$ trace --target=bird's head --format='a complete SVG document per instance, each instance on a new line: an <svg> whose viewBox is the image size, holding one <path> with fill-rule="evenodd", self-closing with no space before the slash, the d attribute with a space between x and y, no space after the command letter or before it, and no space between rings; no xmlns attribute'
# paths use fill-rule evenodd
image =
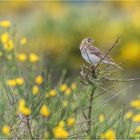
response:
<svg viewBox="0 0 140 140"><path fill-rule="evenodd" d="M80 45L80 48L84 47L88 47L88 46L92 45L95 40L90 37L86 37L88 38L83 39Z"/></svg>

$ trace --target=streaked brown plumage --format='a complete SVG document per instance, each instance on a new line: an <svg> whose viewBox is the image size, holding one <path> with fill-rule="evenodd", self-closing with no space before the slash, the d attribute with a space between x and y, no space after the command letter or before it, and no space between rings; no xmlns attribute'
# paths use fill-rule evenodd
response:
<svg viewBox="0 0 140 140"><path fill-rule="evenodd" d="M109 64L114 65L120 68L117 64L114 63L112 59L108 56L107 55L104 59L105 54L106 53L104 53L99 49L93 45L94 40L90 37L86 37L88 38L83 39L80 45L80 49L82 56L87 62L96 66L100 61L102 59L103 59L101 63Z"/></svg>

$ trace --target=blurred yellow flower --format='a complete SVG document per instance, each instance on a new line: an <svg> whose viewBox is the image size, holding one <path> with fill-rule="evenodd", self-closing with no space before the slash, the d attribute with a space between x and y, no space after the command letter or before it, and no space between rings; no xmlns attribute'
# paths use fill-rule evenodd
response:
<svg viewBox="0 0 140 140"><path fill-rule="evenodd" d="M17 84L21 86L22 85L24 84L24 79L21 77L19 77L15 79Z"/></svg>
<svg viewBox="0 0 140 140"><path fill-rule="evenodd" d="M58 125L60 127L64 127L65 126L65 122L62 120L61 120Z"/></svg>
<svg viewBox="0 0 140 140"><path fill-rule="evenodd" d="M46 91L45 97L48 98L50 97L49 93L47 92Z"/></svg>
<svg viewBox="0 0 140 140"><path fill-rule="evenodd" d="M8 125L4 125L2 128L2 133L6 136L10 136L11 135L10 128Z"/></svg>
<svg viewBox="0 0 140 140"><path fill-rule="evenodd" d="M131 42L127 44L122 47L121 54L122 58L127 59L129 59L129 62L134 63L134 62L138 62L138 61L140 57L140 43L135 42Z"/></svg>
<svg viewBox="0 0 140 140"><path fill-rule="evenodd" d="M70 95L71 91L70 87L69 89L68 87L65 91L65 95Z"/></svg>
<svg viewBox="0 0 140 140"><path fill-rule="evenodd" d="M99 118L99 122L102 123L104 122L105 118L104 114L100 114L98 120Z"/></svg>
<svg viewBox="0 0 140 140"><path fill-rule="evenodd" d="M77 86L76 83L73 82L71 85L71 89L74 89L72 90L76 89Z"/></svg>
<svg viewBox="0 0 140 140"><path fill-rule="evenodd" d="M8 42L4 44L4 49L8 51L9 51L13 50L14 46L14 44L12 40L8 40Z"/></svg>
<svg viewBox="0 0 140 140"><path fill-rule="evenodd" d="M25 106L25 100L24 99L20 99L19 101L18 112L19 112L25 115L26 116L30 115L31 113L31 109Z"/></svg>
<svg viewBox="0 0 140 140"><path fill-rule="evenodd" d="M14 80L7 80L7 82L6 82L8 86L15 87L17 84L16 80L12 79Z"/></svg>
<svg viewBox="0 0 140 140"><path fill-rule="evenodd" d="M40 75L38 75L35 80L36 84L41 85L43 81L43 77Z"/></svg>
<svg viewBox="0 0 140 140"><path fill-rule="evenodd" d="M49 95L53 97L57 95L57 94L56 90L50 90L49 93Z"/></svg>
<svg viewBox="0 0 140 140"><path fill-rule="evenodd" d="M66 85L65 83L60 86L60 91L63 92L67 89L67 83Z"/></svg>
<svg viewBox="0 0 140 140"><path fill-rule="evenodd" d="M67 126L72 127L75 123L75 118L73 117L71 117L67 119Z"/></svg>
<svg viewBox="0 0 140 140"><path fill-rule="evenodd" d="M138 109L140 108L140 99L136 99L138 100L133 100L130 102L130 106Z"/></svg>
<svg viewBox="0 0 140 140"><path fill-rule="evenodd" d="M59 125L54 128L53 131L54 137L58 139L64 139L68 137L69 135L68 131L64 129L64 122L63 121L59 122Z"/></svg>
<svg viewBox="0 0 140 140"><path fill-rule="evenodd" d="M31 114L31 109L27 107L24 107L19 111L26 116L27 116Z"/></svg>
<svg viewBox="0 0 140 140"><path fill-rule="evenodd" d="M39 93L39 87L36 85L34 85L32 89L32 93L35 95Z"/></svg>
<svg viewBox="0 0 140 140"><path fill-rule="evenodd" d="M27 41L26 37L23 37L20 42L21 45L25 45L27 42Z"/></svg>
<svg viewBox="0 0 140 140"><path fill-rule="evenodd" d="M108 130L104 133L101 134L101 139L111 140L115 140L116 139L116 135L114 131L111 129Z"/></svg>
<svg viewBox="0 0 140 140"><path fill-rule="evenodd" d="M38 55L37 55L33 53L32 52L29 56L29 61L32 63L34 63L38 61L39 59Z"/></svg>
<svg viewBox="0 0 140 140"><path fill-rule="evenodd" d="M124 114L124 119L131 119L133 115L133 112L129 111Z"/></svg>
<svg viewBox="0 0 140 140"><path fill-rule="evenodd" d="M0 26L4 28L9 28L11 26L11 22L8 20L2 20L4 21L0 21Z"/></svg>
<svg viewBox="0 0 140 140"><path fill-rule="evenodd" d="M2 34L1 37L1 42L4 44L8 42L10 38L9 35L9 34L10 33L6 32Z"/></svg>
<svg viewBox="0 0 140 140"><path fill-rule="evenodd" d="M17 53L17 59L22 62L25 62L27 59L27 55L23 53L19 53L18 55Z"/></svg>
<svg viewBox="0 0 140 140"><path fill-rule="evenodd" d="M140 113L139 113L133 117L132 120L135 122L140 122Z"/></svg>
<svg viewBox="0 0 140 140"><path fill-rule="evenodd" d="M48 117L50 114L49 107L48 109L47 105L43 104L40 110L40 114L45 117Z"/></svg>
<svg viewBox="0 0 140 140"><path fill-rule="evenodd" d="M67 107L68 103L68 101L66 100L63 101L63 106L64 108Z"/></svg>
<svg viewBox="0 0 140 140"><path fill-rule="evenodd" d="M140 126L137 126L135 130L135 133L140 133Z"/></svg>

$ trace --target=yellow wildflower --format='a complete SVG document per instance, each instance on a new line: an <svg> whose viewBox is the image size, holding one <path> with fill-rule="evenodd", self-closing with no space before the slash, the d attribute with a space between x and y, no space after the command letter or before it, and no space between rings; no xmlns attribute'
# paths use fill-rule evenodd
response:
<svg viewBox="0 0 140 140"><path fill-rule="evenodd" d="M16 80L12 79L14 80L7 80L7 85L12 86L10 87L15 87L17 85Z"/></svg>
<svg viewBox="0 0 140 140"><path fill-rule="evenodd" d="M58 139L63 139L68 137L69 135L68 131L64 129L64 122L62 121L60 121L59 125L54 128L53 131L54 137Z"/></svg>
<svg viewBox="0 0 140 140"><path fill-rule="evenodd" d="M51 97L50 96L48 92L45 94L46 99L47 98Z"/></svg>
<svg viewBox="0 0 140 140"><path fill-rule="evenodd" d="M32 52L29 56L29 61L32 63L34 63L38 61L39 59L38 55L37 55L33 53Z"/></svg>
<svg viewBox="0 0 140 140"><path fill-rule="evenodd" d="M26 107L23 107L20 111L21 113L27 116L31 114L31 112L30 108Z"/></svg>
<svg viewBox="0 0 140 140"><path fill-rule="evenodd" d="M60 87L60 91L63 92L67 89L67 84L62 84Z"/></svg>
<svg viewBox="0 0 140 140"><path fill-rule="evenodd" d="M27 41L26 37L23 37L20 42L21 45L25 45L27 42Z"/></svg>
<svg viewBox="0 0 140 140"><path fill-rule="evenodd" d="M9 51L13 50L14 46L14 44L12 40L9 40L8 42L4 44L4 49L8 51Z"/></svg>
<svg viewBox="0 0 140 140"><path fill-rule="evenodd" d="M9 28L11 26L11 22L8 20L2 20L4 21L0 21L0 26L4 28Z"/></svg>
<svg viewBox="0 0 140 140"><path fill-rule="evenodd" d="M63 106L64 108L67 107L68 103L68 101L66 100L63 101Z"/></svg>
<svg viewBox="0 0 140 140"><path fill-rule="evenodd" d="M140 113L139 113L133 117L132 120L135 122L140 122Z"/></svg>
<svg viewBox="0 0 140 140"><path fill-rule="evenodd" d="M49 93L49 95L53 97L57 95L57 94L56 90L50 90Z"/></svg>
<svg viewBox="0 0 140 140"><path fill-rule="evenodd" d="M35 80L36 84L41 85L43 81L43 77L40 75L38 75Z"/></svg>
<svg viewBox="0 0 140 140"><path fill-rule="evenodd" d="M34 85L32 89L32 93L35 95L39 93L39 87L36 85Z"/></svg>
<svg viewBox="0 0 140 140"><path fill-rule="evenodd" d="M62 120L61 120L58 125L60 127L64 127L65 126L65 122Z"/></svg>
<svg viewBox="0 0 140 140"><path fill-rule="evenodd" d="M67 126L71 127L72 126L75 124L75 118L73 117L71 117L67 119Z"/></svg>
<svg viewBox="0 0 140 140"><path fill-rule="evenodd" d="M68 87L65 91L65 95L69 95L71 93L71 89L69 88Z"/></svg>
<svg viewBox="0 0 140 140"><path fill-rule="evenodd" d="M122 57L125 58L129 59L129 61L133 63L133 62L137 62L137 61L140 57L140 50L139 43L137 42L129 42L129 43L123 46L121 52L122 50Z"/></svg>
<svg viewBox="0 0 140 140"><path fill-rule="evenodd" d="M22 62L25 62L27 59L27 55L23 53L20 53L17 55L17 59Z"/></svg>
<svg viewBox="0 0 140 140"><path fill-rule="evenodd" d="M24 99L20 99L18 109L19 112L27 116L31 114L31 109L25 106L25 100Z"/></svg>
<svg viewBox="0 0 140 140"><path fill-rule="evenodd" d="M6 136L10 136L11 135L10 128L8 125L4 125L2 128L2 133Z"/></svg>
<svg viewBox="0 0 140 140"><path fill-rule="evenodd" d="M1 37L1 42L4 44L8 42L10 38L8 33L6 32L2 34Z"/></svg>
<svg viewBox="0 0 140 140"><path fill-rule="evenodd" d="M129 111L125 113L124 118L124 119L128 119L132 118L133 114L133 112Z"/></svg>
<svg viewBox="0 0 140 140"><path fill-rule="evenodd" d="M71 85L71 89L74 89L72 90L76 89L77 86L76 83L73 82Z"/></svg>
<svg viewBox="0 0 140 140"><path fill-rule="evenodd" d="M47 105L43 104L40 110L40 114L45 117L48 117L50 114L49 107L48 109Z"/></svg>
<svg viewBox="0 0 140 140"><path fill-rule="evenodd" d="M108 130L104 133L101 134L101 139L114 140L116 139L116 135L114 131L111 129Z"/></svg>
<svg viewBox="0 0 140 140"><path fill-rule="evenodd" d="M135 133L140 133L140 126L137 126L135 130Z"/></svg>
<svg viewBox="0 0 140 140"><path fill-rule="evenodd" d="M25 100L24 99L20 99L19 103L19 107L24 107L25 105Z"/></svg>
<svg viewBox="0 0 140 140"><path fill-rule="evenodd" d="M100 114L99 117L99 122L102 123L104 122L105 118L104 114Z"/></svg>
<svg viewBox="0 0 140 140"><path fill-rule="evenodd" d="M17 78L16 79L16 83L21 86L22 85L24 84L24 79L21 77Z"/></svg>
<svg viewBox="0 0 140 140"><path fill-rule="evenodd" d="M130 106L136 108L140 108L140 99L135 100L131 101Z"/></svg>

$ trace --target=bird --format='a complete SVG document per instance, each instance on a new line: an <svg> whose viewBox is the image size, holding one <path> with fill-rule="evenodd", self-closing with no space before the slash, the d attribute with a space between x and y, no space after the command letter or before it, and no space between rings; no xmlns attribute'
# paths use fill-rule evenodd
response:
<svg viewBox="0 0 140 140"><path fill-rule="evenodd" d="M86 60L84 61L86 61L90 64L95 66L96 67L99 63L104 64L114 65L115 66L121 69L123 69L115 63L112 58L111 58L103 52L98 48L93 45L93 43L95 40L93 38L89 37L86 38L84 38L81 43L80 45L80 49L82 57Z"/></svg>

